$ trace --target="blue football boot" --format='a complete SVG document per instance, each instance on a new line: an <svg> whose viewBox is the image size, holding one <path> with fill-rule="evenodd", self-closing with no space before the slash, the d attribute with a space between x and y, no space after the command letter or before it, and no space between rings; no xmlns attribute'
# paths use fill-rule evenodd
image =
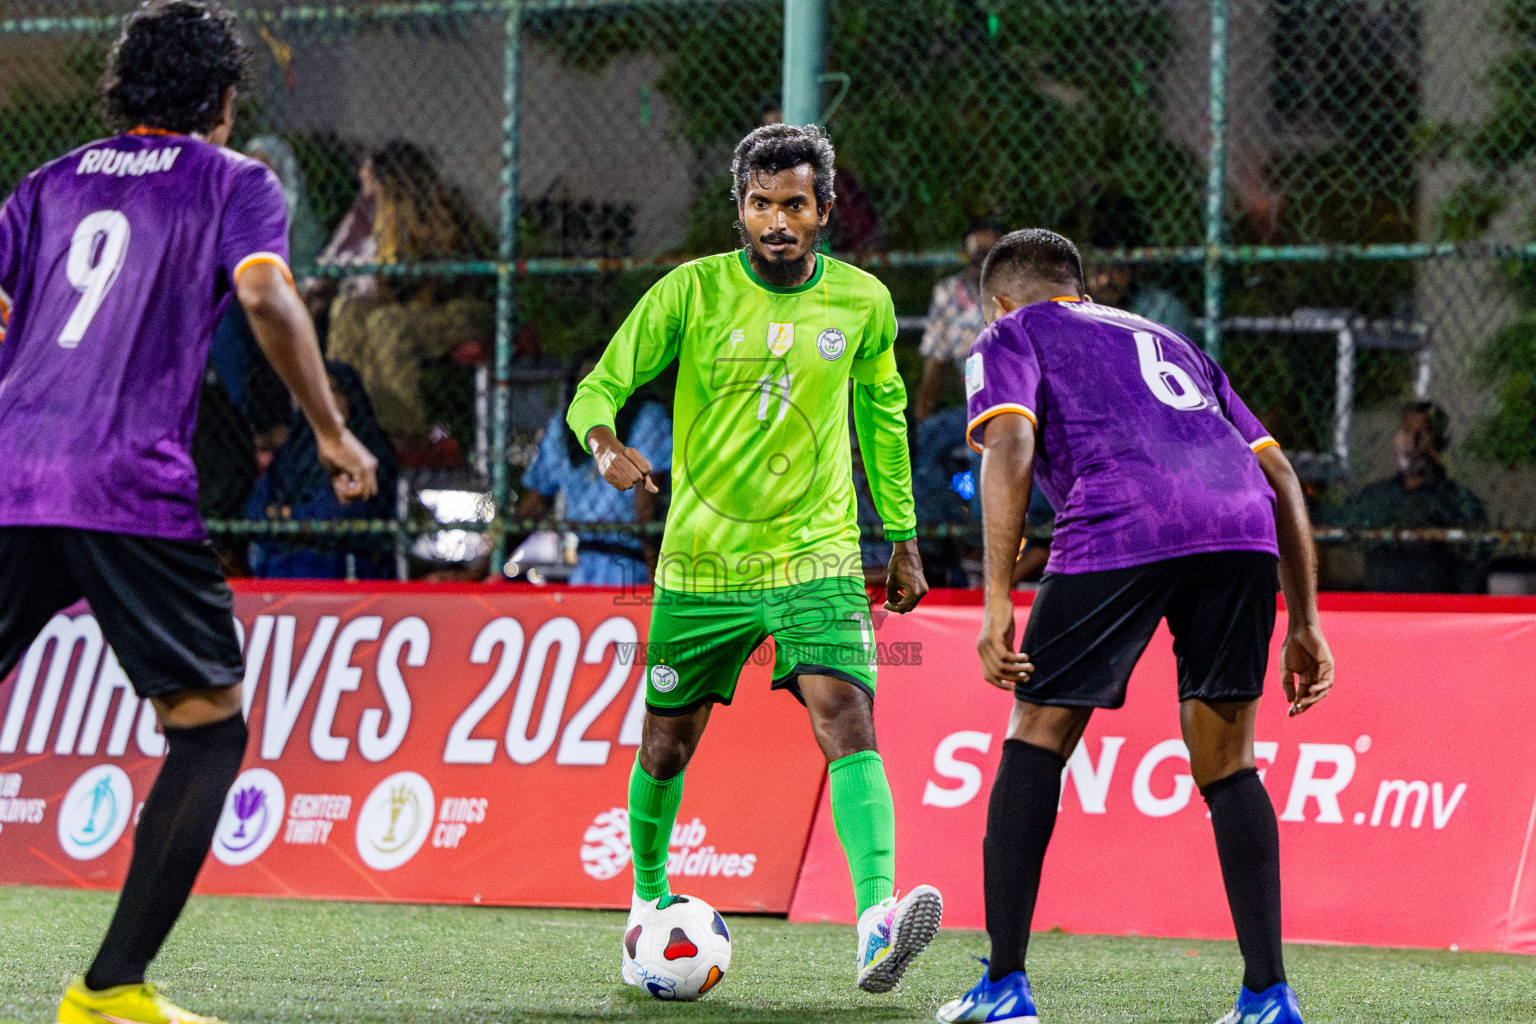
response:
<svg viewBox="0 0 1536 1024"><path fill-rule="evenodd" d="M1241 988L1234 1008L1216 1024L1303 1024L1295 994L1289 985L1283 982L1274 985L1260 993L1254 993L1245 987Z"/></svg>
<svg viewBox="0 0 1536 1024"><path fill-rule="evenodd" d="M945 1004L937 1011L937 1020L946 1024L957 1024L961 1022L985 1022L989 1024L1038 1024L1036 1008L1027 977L1023 971L1013 972L996 982L990 981L988 971L984 970L980 981L962 997Z"/></svg>

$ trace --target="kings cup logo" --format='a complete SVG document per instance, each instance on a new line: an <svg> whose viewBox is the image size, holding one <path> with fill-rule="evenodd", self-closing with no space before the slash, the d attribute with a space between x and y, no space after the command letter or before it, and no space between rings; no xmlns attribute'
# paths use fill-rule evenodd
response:
<svg viewBox="0 0 1536 1024"><path fill-rule="evenodd" d="M782 356L790 350L794 340L794 323L784 323L770 322L768 326L767 341L767 348L773 356Z"/></svg>
<svg viewBox="0 0 1536 1024"><path fill-rule="evenodd" d="M374 788L364 803L357 822L356 845L363 862L376 870L391 870L408 862L421 847L431 831L435 802L433 791L425 778L413 772L399 772L385 779Z"/></svg>
<svg viewBox="0 0 1536 1024"><path fill-rule="evenodd" d="M114 765L100 765L86 771L71 785L60 806L58 821L58 836L61 847L71 858L82 861L95 859L113 847L126 828L132 815L133 801L132 785L125 771Z"/></svg>
<svg viewBox="0 0 1536 1024"><path fill-rule="evenodd" d="M265 769L255 768L242 773L230 789L212 846L215 857L224 864L238 866L250 863L265 851L281 829L286 803L285 791L277 775Z"/></svg>

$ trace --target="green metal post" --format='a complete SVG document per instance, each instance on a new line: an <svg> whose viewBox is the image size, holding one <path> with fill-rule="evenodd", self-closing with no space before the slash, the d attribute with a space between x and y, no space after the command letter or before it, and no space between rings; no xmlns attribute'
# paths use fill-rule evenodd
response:
<svg viewBox="0 0 1536 1024"><path fill-rule="evenodd" d="M1223 259L1222 246L1225 239L1225 200L1229 13L1227 0L1211 0L1210 97L1210 123L1211 131L1205 217L1205 305L1204 350L1214 359L1219 360L1221 352L1221 320L1223 301Z"/></svg>
<svg viewBox="0 0 1536 1024"><path fill-rule="evenodd" d="M510 482L507 459L510 429L510 385L515 313L515 273L521 56L520 52L522 3L512 0L507 9L504 84L504 110L501 179L500 238L498 254L494 367L491 401L492 430L489 457L490 486L497 514L505 521L510 511ZM499 576L505 563L505 533L497 530L491 558L490 572Z"/></svg>
<svg viewBox="0 0 1536 1024"><path fill-rule="evenodd" d="M826 32L826 13L824 0L784 0L784 46L782 76L782 111L784 123L798 126L816 124L820 116L820 84L824 63Z"/></svg>

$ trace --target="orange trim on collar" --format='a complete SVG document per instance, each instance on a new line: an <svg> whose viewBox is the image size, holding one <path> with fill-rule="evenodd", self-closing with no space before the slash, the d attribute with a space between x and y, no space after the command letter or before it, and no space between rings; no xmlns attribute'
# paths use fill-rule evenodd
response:
<svg viewBox="0 0 1536 1024"><path fill-rule="evenodd" d="M126 134L140 136L174 136L182 134L178 132L143 125L139 125L128 131Z"/></svg>
<svg viewBox="0 0 1536 1024"><path fill-rule="evenodd" d="M1081 302L1085 300L1078 297L1059 296L1051 299L1050 302Z"/></svg>

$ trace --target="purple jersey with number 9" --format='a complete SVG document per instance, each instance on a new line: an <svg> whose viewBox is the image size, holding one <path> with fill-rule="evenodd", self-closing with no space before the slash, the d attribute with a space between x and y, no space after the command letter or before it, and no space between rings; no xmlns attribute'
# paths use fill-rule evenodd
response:
<svg viewBox="0 0 1536 1024"><path fill-rule="evenodd" d="M0 314L5 321L0 348L0 525L70 527L188 541L203 539L190 446L211 334L239 273L254 262L271 261L287 271L287 212L279 182L265 165L194 137L142 131L97 141L39 169L22 181L0 212Z"/></svg>
<svg viewBox="0 0 1536 1024"><path fill-rule="evenodd" d="M1195 553L1232 550L1277 553L1274 494L1256 458L1257 451L1276 443L1235 393L1222 369L1181 334L1137 315L1110 307L1072 300L1056 300L1026 306L998 319L979 336L966 363L969 444L980 451L987 421L1002 413L1019 413L1036 425L1035 479L1058 513L1047 571L1067 574L1118 569Z"/></svg>

